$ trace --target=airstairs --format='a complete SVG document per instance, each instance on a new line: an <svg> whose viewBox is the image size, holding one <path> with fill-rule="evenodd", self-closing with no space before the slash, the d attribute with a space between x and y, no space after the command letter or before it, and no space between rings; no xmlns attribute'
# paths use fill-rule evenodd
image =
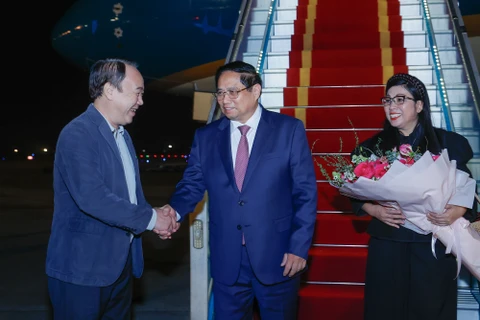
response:
<svg viewBox="0 0 480 320"><path fill-rule="evenodd" d="M463 52L459 47L465 39L454 27L458 22L459 16L448 1L426 0L331 1L323 0L258 0L252 2L237 58L255 65L263 75L264 86L261 101L264 107L299 118L304 121L311 146L318 139L317 146L311 150L314 157L327 153L349 154L354 146L353 130L346 118L351 118L360 139L368 137L381 129L384 117L380 99L383 95L385 82L394 72L408 72L422 80L426 85L431 102L434 125L458 132L469 140L475 155L469 165L478 186L480 179L480 137L478 89L478 68L472 71L468 61L468 38ZM312 319L311 314L322 314L322 319L362 319L364 275L368 236L365 231L369 218L353 216L347 200L339 195L337 190L330 186L318 169L317 180L319 193L318 216L314 242L310 254L310 271L305 275L300 293L299 319ZM458 320L480 320L478 282L463 268L458 281ZM372 16L378 18L378 31L380 40L378 46L362 43L362 39L348 36L348 29L355 35L370 34L367 27L371 21L365 16L364 25L353 26L347 15L342 19L338 12L345 14L345 6L357 6L371 4L375 11ZM364 61L353 63L357 54L365 54ZM344 140L343 151L338 150L340 137ZM379 58L376 64L370 58L378 54ZM335 14L339 19L328 19Z"/></svg>

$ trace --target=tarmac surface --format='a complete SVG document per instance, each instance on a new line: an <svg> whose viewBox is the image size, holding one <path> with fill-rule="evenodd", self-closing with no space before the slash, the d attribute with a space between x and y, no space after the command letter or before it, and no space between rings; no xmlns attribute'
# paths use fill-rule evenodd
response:
<svg viewBox="0 0 480 320"><path fill-rule="evenodd" d="M0 161L0 320L40 320L53 319L47 289L47 278L45 272L45 260L53 209L52 175L50 162L36 163L27 161L16 163ZM190 303L189 236L188 225L184 223L171 240L165 241L159 239L151 232L145 233L143 243L144 247L145 269L142 278L136 279L134 284L133 319L138 320L160 319L165 320L179 320L190 319ZM152 172L142 171L142 183L146 197L151 205L158 206L164 205L182 174L178 172Z"/></svg>

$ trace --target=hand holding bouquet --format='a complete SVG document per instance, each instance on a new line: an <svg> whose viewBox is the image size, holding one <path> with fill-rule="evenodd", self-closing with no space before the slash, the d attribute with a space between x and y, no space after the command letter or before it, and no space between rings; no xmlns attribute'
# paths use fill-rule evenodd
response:
<svg viewBox="0 0 480 320"><path fill-rule="evenodd" d="M353 198L366 201L374 201L387 206L394 206L400 209L407 218L403 226L422 234L433 234L432 243L439 239L447 248L447 253L456 254L459 272L461 263L478 279L480 279L480 235L465 218L459 218L449 226L442 227L435 225L428 221L426 216L427 212L443 213L447 203L472 209L475 190L475 180L471 179L466 172L456 169L456 160L450 161L446 148L438 155L433 155L428 151L423 154L414 150L408 145L402 145L398 150L394 149L386 152L384 156L379 152L373 153L368 157L357 155L352 156L351 162L343 158L340 162L338 157L324 157L328 164L335 167L331 179L327 174L327 179L333 186L337 187L342 195ZM318 161L317 163L325 177L326 171Z"/></svg>

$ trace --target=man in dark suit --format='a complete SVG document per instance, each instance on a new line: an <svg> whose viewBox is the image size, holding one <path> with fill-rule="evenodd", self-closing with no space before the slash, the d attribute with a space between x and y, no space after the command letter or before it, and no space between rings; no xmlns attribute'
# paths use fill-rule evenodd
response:
<svg viewBox="0 0 480 320"><path fill-rule="evenodd" d="M54 164L54 212L50 239L48 245L46 264L49 291L55 319L130 319L132 295L132 276L140 277L143 271L143 259L141 234L147 230L154 230L165 238L178 229L178 223L159 208L153 208L147 203L142 190L136 153L131 139L124 126L132 122L137 110L143 103L144 81L135 64L126 60L108 59L96 62L91 68L89 83L90 95L94 102L88 106L87 110L64 127L58 138Z"/></svg>
<svg viewBox="0 0 480 320"><path fill-rule="evenodd" d="M253 66L239 60L220 67L216 72L217 99L224 117L196 131L187 168L170 201L171 209L177 212L182 219L193 210L206 191L208 195L210 260L211 274L214 281L213 287L215 320L251 319L253 302L257 300L262 320L295 319L298 292L300 281L299 273L305 269L316 220L317 190L313 162L303 123L298 119L265 109L258 101L262 91L262 80ZM238 172L246 168L246 173Z"/></svg>

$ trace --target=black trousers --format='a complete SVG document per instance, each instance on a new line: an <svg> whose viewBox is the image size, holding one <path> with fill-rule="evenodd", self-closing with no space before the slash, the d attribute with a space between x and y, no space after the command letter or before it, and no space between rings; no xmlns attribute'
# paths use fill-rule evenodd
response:
<svg viewBox="0 0 480 320"><path fill-rule="evenodd" d="M365 293L365 310L364 320L457 320L457 287L456 272L457 268L455 256L445 253L445 247L440 241L436 242L436 258L432 255L431 242L399 242L380 239L372 237L370 241L367 262Z"/></svg>
<svg viewBox="0 0 480 320"><path fill-rule="evenodd" d="M127 320L131 319L131 307L133 295L132 259L130 251L126 264L120 276L114 284L104 287L85 286L64 282L60 280L48 277L48 287L55 320Z"/></svg>

